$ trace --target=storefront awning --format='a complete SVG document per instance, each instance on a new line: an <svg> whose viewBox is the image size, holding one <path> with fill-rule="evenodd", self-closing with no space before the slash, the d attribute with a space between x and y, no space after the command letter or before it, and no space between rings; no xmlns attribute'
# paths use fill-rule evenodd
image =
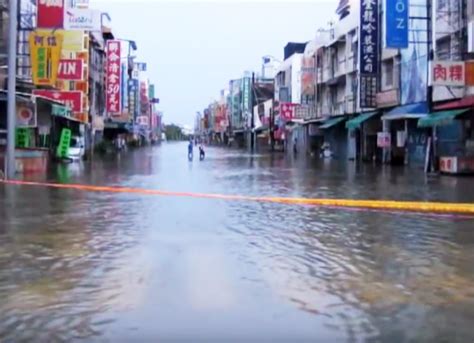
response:
<svg viewBox="0 0 474 343"><path fill-rule="evenodd" d="M427 103L425 102L418 103L396 107L381 117L382 120L386 120L391 121L389 120L412 119L419 119L425 117L429 113Z"/></svg>
<svg viewBox="0 0 474 343"><path fill-rule="evenodd" d="M362 123L379 114L379 112L375 111L376 112L371 112L363 113L357 117L350 120L346 122L346 128L352 130L359 129Z"/></svg>
<svg viewBox="0 0 474 343"><path fill-rule="evenodd" d="M327 129L332 127L342 122L347 118L344 117L337 117L335 118L331 118L325 121L320 127L320 129Z"/></svg>
<svg viewBox="0 0 474 343"><path fill-rule="evenodd" d="M16 100L19 102L31 102L31 99L29 95L25 93L16 92ZM8 96L8 92L4 90L0 90L0 101L7 101Z"/></svg>
<svg viewBox="0 0 474 343"><path fill-rule="evenodd" d="M420 119L418 122L418 127L426 127L443 126L451 124L456 117L469 111L469 109L462 109L458 110L449 110L438 112L431 113L430 115Z"/></svg>
<svg viewBox="0 0 474 343"><path fill-rule="evenodd" d="M460 109L470 107L474 107L474 96L468 96L461 99L454 101L449 102L441 105L435 106L435 111L442 110L447 110Z"/></svg>
<svg viewBox="0 0 474 343"><path fill-rule="evenodd" d="M79 122L81 121L74 117L70 108L66 106L52 103L51 105L52 107L51 115L54 116L60 117L73 121Z"/></svg>
<svg viewBox="0 0 474 343"><path fill-rule="evenodd" d="M315 119L310 119L305 121L304 123L305 125L310 124L312 124L324 122L325 119L323 118L313 118Z"/></svg>

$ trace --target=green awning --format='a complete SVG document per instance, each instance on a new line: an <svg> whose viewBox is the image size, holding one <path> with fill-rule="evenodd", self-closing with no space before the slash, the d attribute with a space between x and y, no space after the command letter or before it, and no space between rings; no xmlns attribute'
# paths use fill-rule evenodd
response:
<svg viewBox="0 0 474 343"><path fill-rule="evenodd" d="M371 112L363 113L360 115L346 122L346 128L352 130L354 130L360 128L361 124L371 118L378 114L380 112L374 111L376 112Z"/></svg>
<svg viewBox="0 0 474 343"><path fill-rule="evenodd" d="M346 118L342 116L343 117L338 117L329 119L324 122L323 125L320 126L320 129L327 129L332 127L344 121Z"/></svg>
<svg viewBox="0 0 474 343"><path fill-rule="evenodd" d="M456 117L460 115L469 111L471 109L459 109L457 110L449 110L431 113L431 114L423 118L419 119L418 123L418 127L426 127L443 126L451 124Z"/></svg>

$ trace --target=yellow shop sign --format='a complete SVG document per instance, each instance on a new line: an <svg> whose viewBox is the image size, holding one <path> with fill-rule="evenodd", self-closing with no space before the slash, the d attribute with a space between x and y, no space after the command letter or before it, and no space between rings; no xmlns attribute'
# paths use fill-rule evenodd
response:
<svg viewBox="0 0 474 343"><path fill-rule="evenodd" d="M53 86L56 82L63 41L63 34L56 32L39 32L33 31L29 36L32 71L32 77L34 85L47 86Z"/></svg>

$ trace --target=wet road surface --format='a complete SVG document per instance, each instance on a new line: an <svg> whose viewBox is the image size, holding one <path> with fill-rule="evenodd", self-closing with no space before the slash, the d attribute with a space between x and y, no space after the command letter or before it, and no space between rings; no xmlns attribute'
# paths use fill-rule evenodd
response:
<svg viewBox="0 0 474 343"><path fill-rule="evenodd" d="M326 208L251 202L83 192L74 190L0 185L0 342L40 341L136 342L159 341L344 342L374 341L403 342L473 342L474 335L474 220L469 218ZM431 177L406 169L374 168L370 164L360 167L347 163L297 160L281 156L252 156L238 151L209 148L205 162L187 160L185 143L170 144L133 151L90 164L58 166L48 180L61 182L124 186L165 190L265 196L323 197L367 199L421 200L474 202L473 178Z"/></svg>

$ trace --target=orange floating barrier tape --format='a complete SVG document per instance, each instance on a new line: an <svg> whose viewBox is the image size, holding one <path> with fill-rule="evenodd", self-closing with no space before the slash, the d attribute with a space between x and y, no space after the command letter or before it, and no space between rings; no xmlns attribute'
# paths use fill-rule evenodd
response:
<svg viewBox="0 0 474 343"><path fill-rule="evenodd" d="M216 199L234 201L251 201L286 204L291 205L305 205L348 208L362 208L376 210L388 210L418 212L435 213L467 214L474 215L474 204L466 203L448 203L438 202L404 201L372 200L336 199L312 198L261 197L237 195L232 195L203 193L164 191L152 189L148 189L112 186L101 186L77 184L70 184L48 183L24 181L12 180L0 180L0 183L10 185L43 187L63 189L70 189L93 192L124 193L147 195L202 198L209 199Z"/></svg>

